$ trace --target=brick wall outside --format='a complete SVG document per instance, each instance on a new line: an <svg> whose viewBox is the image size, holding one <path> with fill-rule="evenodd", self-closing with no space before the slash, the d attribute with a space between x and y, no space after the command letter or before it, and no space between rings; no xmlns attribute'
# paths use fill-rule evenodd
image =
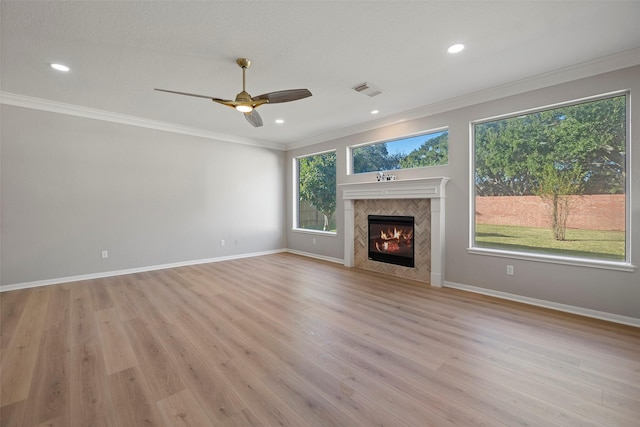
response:
<svg viewBox="0 0 640 427"><path fill-rule="evenodd" d="M549 206L539 196L484 196L476 198L476 221L480 224L512 225L536 227L549 227ZM616 194L614 195L597 195L571 196L571 209L567 224L567 228L584 229L625 231L625 194Z"/></svg>

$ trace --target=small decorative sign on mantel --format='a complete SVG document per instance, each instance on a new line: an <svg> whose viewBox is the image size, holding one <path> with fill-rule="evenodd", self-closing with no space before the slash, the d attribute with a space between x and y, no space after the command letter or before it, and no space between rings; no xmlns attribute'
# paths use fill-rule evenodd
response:
<svg viewBox="0 0 640 427"><path fill-rule="evenodd" d="M394 181L396 180L396 176L394 175L382 172L378 172L376 176L378 182L383 181Z"/></svg>

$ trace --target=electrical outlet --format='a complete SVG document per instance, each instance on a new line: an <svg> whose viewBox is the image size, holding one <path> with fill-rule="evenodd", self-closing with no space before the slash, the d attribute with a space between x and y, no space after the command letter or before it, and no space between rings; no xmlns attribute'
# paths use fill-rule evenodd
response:
<svg viewBox="0 0 640 427"><path fill-rule="evenodd" d="M110 256L109 255L107 250L103 250L101 253L101 254L102 259L106 259Z"/></svg>
<svg viewBox="0 0 640 427"><path fill-rule="evenodd" d="M315 246L316 242L316 238L313 238L312 241L312 242Z"/></svg>
<svg viewBox="0 0 640 427"><path fill-rule="evenodd" d="M220 244L221 246L225 246L226 243L224 239L222 239L221 241L220 239Z"/></svg>
<svg viewBox="0 0 640 427"><path fill-rule="evenodd" d="M514 275L514 266L512 265L507 265L507 270L506 274L511 276Z"/></svg>

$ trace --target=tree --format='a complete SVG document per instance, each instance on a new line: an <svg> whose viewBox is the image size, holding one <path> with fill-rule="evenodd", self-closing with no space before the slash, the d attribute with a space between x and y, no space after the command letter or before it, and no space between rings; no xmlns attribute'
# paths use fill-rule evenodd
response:
<svg viewBox="0 0 640 427"><path fill-rule="evenodd" d="M382 143L353 148L353 165L354 173L394 170L399 169L400 155L389 155L386 143Z"/></svg>
<svg viewBox="0 0 640 427"><path fill-rule="evenodd" d="M400 160L400 164L401 168L410 168L448 164L448 132L427 140L418 148L412 151Z"/></svg>
<svg viewBox="0 0 640 427"><path fill-rule="evenodd" d="M555 240L564 241L566 234L566 224L571 211L572 203L571 195L581 195L584 190L584 173L579 165L568 168L555 164L546 164L543 170L539 188L537 189L537 193L550 207L548 213Z"/></svg>
<svg viewBox="0 0 640 427"><path fill-rule="evenodd" d="M552 129L554 141L561 141L564 148L564 158L570 159L581 165L586 177L585 190L587 194L618 194L624 192L625 182L626 108L626 100L625 96L621 96L587 103L566 107L561 118L562 126L556 126Z"/></svg>
<svg viewBox="0 0 640 427"><path fill-rule="evenodd" d="M538 195L548 204L551 227L556 240L565 240L567 217L571 214L571 195L624 193L625 182L626 118L626 96L619 96L576 104L475 125L475 159L476 171L475 180L476 196L505 196Z"/></svg>
<svg viewBox="0 0 640 427"><path fill-rule="evenodd" d="M626 96L618 96L499 120L475 125L475 160L476 170L475 183L477 195L535 195L544 176L544 166L550 163L579 165L584 174L584 194L624 193L625 173L626 116Z"/></svg>
<svg viewBox="0 0 640 427"><path fill-rule="evenodd" d="M329 227L329 220L336 209L336 156L335 152L331 152L305 157L299 159L299 194L300 200L307 201L320 212L324 215L324 219L323 231L328 231Z"/></svg>

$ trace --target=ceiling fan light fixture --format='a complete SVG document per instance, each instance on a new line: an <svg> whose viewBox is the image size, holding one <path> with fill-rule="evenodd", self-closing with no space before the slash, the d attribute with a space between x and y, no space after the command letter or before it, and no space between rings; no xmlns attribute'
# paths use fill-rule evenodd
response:
<svg viewBox="0 0 640 427"><path fill-rule="evenodd" d="M244 113L248 113L252 111L253 109L253 107L249 105L237 105L235 108L236 110Z"/></svg>

